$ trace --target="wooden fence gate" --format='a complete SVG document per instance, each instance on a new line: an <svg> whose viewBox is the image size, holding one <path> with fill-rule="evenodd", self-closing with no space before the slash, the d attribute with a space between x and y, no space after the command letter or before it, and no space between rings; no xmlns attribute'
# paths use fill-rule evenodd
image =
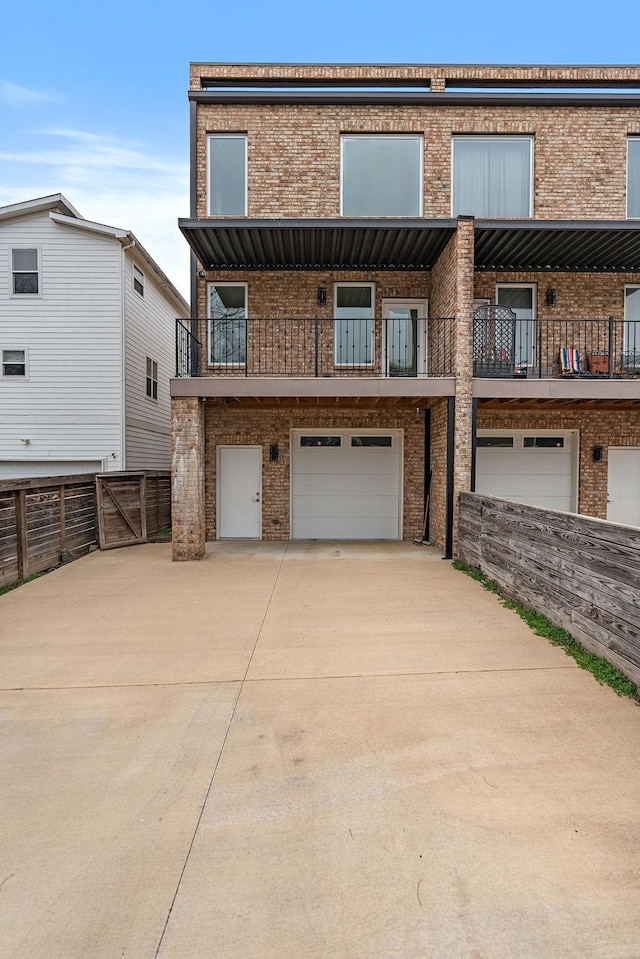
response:
<svg viewBox="0 0 640 959"><path fill-rule="evenodd" d="M147 542L147 533L145 499L145 475L142 471L129 473L97 474L96 481L98 524L98 540L101 550Z"/></svg>

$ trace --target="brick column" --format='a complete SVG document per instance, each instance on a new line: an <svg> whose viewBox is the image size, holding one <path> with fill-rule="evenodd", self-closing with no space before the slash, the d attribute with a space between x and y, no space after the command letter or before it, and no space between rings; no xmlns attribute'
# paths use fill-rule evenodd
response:
<svg viewBox="0 0 640 959"><path fill-rule="evenodd" d="M205 487L204 473L205 449L204 402L196 397L172 397L172 560L177 561L200 560L205 551Z"/></svg>
<svg viewBox="0 0 640 959"><path fill-rule="evenodd" d="M430 91L434 93L441 93L445 92L446 86L446 79L443 77L432 77L430 81Z"/></svg>
<svg viewBox="0 0 640 959"><path fill-rule="evenodd" d="M473 409L473 311L474 287L474 220L470 217L459 217L456 241L456 290L455 294L456 310L456 322L454 364L456 387L455 422L453 555L457 557L458 497L460 492L471 489Z"/></svg>

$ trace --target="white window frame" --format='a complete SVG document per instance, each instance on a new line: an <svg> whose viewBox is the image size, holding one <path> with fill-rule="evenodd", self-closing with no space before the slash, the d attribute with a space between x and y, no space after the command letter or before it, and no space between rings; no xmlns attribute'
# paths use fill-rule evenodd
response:
<svg viewBox="0 0 640 959"><path fill-rule="evenodd" d="M416 216L423 217L424 191L424 135L419 133L412 134L408 133L402 134L373 132L346 133L340 134L340 178L339 197L340 216L344 216L343 208L344 180L343 170L344 150L344 144L346 139L390 139L419 140L420 146L420 161L418 190L419 194L419 211ZM358 218L384 219L385 217L374 214L368 215L358 214ZM398 215L398 218L404 218L406 215ZM393 215L387 215L386 218L393 218Z"/></svg>
<svg viewBox="0 0 640 959"><path fill-rule="evenodd" d="M375 282L343 281L335 281L333 295L334 315L334 340L333 359L335 368L357 368L369 369L374 367L375 363L376 315ZM369 319L371 326L371 358L369 362L359 363L355 364L338 362L337 351L336 323L350 318L335 318L335 313L337 309L337 291L339 287L369 287L371 291L371 304L372 314L370 318L363 318L358 322L364 322L365 319Z"/></svg>
<svg viewBox="0 0 640 959"><path fill-rule="evenodd" d="M206 282L206 291L207 333L207 366L211 367L234 368L244 368L246 364L246 359L244 362L232 363L215 363L211 362L211 353L212 345L211 340L212 324L215 319L211 316L210 303L210 297L209 293L210 287L244 287L245 293L245 323L249 320L249 315L248 282L224 281L218 282L212 280Z"/></svg>
<svg viewBox="0 0 640 959"><path fill-rule="evenodd" d="M499 290L503 288L518 289L532 289L532 317L530 321L533 325L533 333L530 353L527 359L526 364L529 368L535 364L536 360L536 338L538 318L537 311L537 282L526 283L510 282L497 282L495 289L495 303L499 306ZM518 362L514 356L514 363Z"/></svg>
<svg viewBox="0 0 640 959"><path fill-rule="evenodd" d="M147 355L145 366L145 394L147 399L153 402L158 402L159 371L159 366L158 361ZM151 375L149 375L149 365L151 365ZM149 391L149 385L151 385L151 394ZM153 387L155 383L155 396ZM154 366L155 368L155 378L154 375Z"/></svg>
<svg viewBox="0 0 640 959"><path fill-rule="evenodd" d="M230 132L228 133L219 131L207 134L207 142L206 155L207 159L206 170L206 202L207 216L223 218L230 217L247 217L248 213L248 133ZM212 213L211 208L211 142L215 139L240 139L244 140L244 212L240 214L224 214Z"/></svg>
<svg viewBox="0 0 640 959"><path fill-rule="evenodd" d="M493 216L477 217L479 219L531 219L534 215L534 168L535 152L534 148L535 136L531 134L514 134L474 133L476 134L452 134L451 141L450 178L451 194L451 216L464 215L454 213L454 153L456 141L467 140L518 141L528 140L530 153L529 160L530 169L529 174L529 212L527 217L512 216L498 217Z"/></svg>
<svg viewBox="0 0 640 959"><path fill-rule="evenodd" d="M632 345L629 341L629 329L628 324L632 322L640 322L632 320L627 317L627 290L631 290L640 292L640 283L630 283L624 285L624 310L623 333L623 358L627 361L631 359L631 354L633 354L633 360L636 361L636 355L639 369L640 367L640 337L634 336ZM629 362L625 362L625 368ZM636 349L636 339L638 341ZM630 348L633 344L634 349Z"/></svg>
<svg viewBox="0 0 640 959"><path fill-rule="evenodd" d="M9 249L9 273L10 297L18 299L31 298L42 298L42 263L41 248L32 244L28 245L24 245L12 246ZM13 266L13 252L18 250L35 250L37 254L37 271L18 271L14 271ZM16 273L31 273L37 272L38 284L38 291L35 293L20 293L14 292L14 277Z"/></svg>
<svg viewBox="0 0 640 959"><path fill-rule="evenodd" d="M143 299L145 295L145 274L141 269L134 264L132 264L132 287L135 293ZM142 288L141 291L137 289L136 284L136 279Z"/></svg>
<svg viewBox="0 0 640 959"><path fill-rule="evenodd" d="M2 345L0 348L0 379L4 379L8 381L18 381L23 382L29 380L29 349L23 346ZM23 376L7 374L4 373L4 353L11 351L20 351L24 352L25 359L24 363L25 367L25 372Z"/></svg>
<svg viewBox="0 0 640 959"><path fill-rule="evenodd" d="M635 136L627 135L626 154L626 211L626 219L640 219L640 210L634 215L630 214L629 209L629 143L632 141L640 142L640 136Z"/></svg>

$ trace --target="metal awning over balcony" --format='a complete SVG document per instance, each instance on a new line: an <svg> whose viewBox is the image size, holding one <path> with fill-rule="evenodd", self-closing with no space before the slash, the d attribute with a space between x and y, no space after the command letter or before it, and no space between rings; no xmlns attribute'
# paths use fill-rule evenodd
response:
<svg viewBox="0 0 640 959"><path fill-rule="evenodd" d="M606 221L586 220L494 220L476 219L475 224L475 269L485 271L570 272L640 272L640 220Z"/></svg>
<svg viewBox="0 0 640 959"><path fill-rule="evenodd" d="M179 226L188 243L205 269L254 270L347 269L392 270L430 270L457 227L456 219L403 218L399 219L217 219L180 219Z"/></svg>

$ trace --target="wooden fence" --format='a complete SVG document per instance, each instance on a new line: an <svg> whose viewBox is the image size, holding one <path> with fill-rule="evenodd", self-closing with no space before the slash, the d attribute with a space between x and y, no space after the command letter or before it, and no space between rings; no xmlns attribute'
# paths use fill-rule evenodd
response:
<svg viewBox="0 0 640 959"><path fill-rule="evenodd" d="M605 657L640 686L640 530L584 516L531 507L479 494L463 493L460 497L459 539L458 546L460 558L497 582L505 594L542 614L569 632L587 649Z"/></svg>
<svg viewBox="0 0 640 959"><path fill-rule="evenodd" d="M49 568L63 561L86 553L97 541L97 515L96 473L63 476L0 481L0 585ZM145 495L143 499L147 533L152 534L171 525L170 471L145 471ZM118 473L108 474L117 477Z"/></svg>

